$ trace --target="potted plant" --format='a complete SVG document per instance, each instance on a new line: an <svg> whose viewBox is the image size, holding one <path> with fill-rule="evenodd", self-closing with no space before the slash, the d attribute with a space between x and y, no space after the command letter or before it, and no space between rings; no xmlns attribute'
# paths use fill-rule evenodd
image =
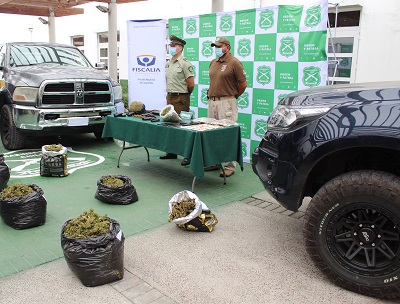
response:
<svg viewBox="0 0 400 304"><path fill-rule="evenodd" d="M34 184L14 184L3 189L0 194L0 213L4 222L11 227L17 229L24 229L39 226L44 224L46 219L46 215L47 201L43 195L44 193L41 188Z"/></svg>
<svg viewBox="0 0 400 304"><path fill-rule="evenodd" d="M47 145L42 146L40 166L40 176L52 176L61 177L68 176L67 167L67 148L62 146L61 144L53 144Z"/></svg>
<svg viewBox="0 0 400 304"><path fill-rule="evenodd" d="M64 256L69 267L85 286L92 287L109 283L123 278L124 270L123 266L124 250L124 236L117 221L105 216L101 216L94 212L94 208L84 212L76 218L66 221L62 227L61 238L61 243Z"/></svg>
<svg viewBox="0 0 400 304"><path fill-rule="evenodd" d="M95 197L103 202L111 204L115 204L124 205L132 203L138 201L138 195L134 186L133 186L129 177L121 175L107 175L100 178L97 183L98 188L95 194Z"/></svg>

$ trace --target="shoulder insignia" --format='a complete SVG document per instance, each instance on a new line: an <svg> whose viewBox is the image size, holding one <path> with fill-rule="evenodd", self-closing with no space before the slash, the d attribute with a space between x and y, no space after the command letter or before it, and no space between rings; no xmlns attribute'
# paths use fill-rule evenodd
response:
<svg viewBox="0 0 400 304"><path fill-rule="evenodd" d="M190 72L194 72L194 67L193 66L189 66L188 71Z"/></svg>

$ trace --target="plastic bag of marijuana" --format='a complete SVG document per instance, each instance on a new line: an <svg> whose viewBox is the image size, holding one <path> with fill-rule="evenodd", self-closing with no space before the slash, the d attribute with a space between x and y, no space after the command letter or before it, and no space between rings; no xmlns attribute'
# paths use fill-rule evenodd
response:
<svg viewBox="0 0 400 304"><path fill-rule="evenodd" d="M133 186L129 177L121 175L109 175L103 176L97 182L98 187L94 197L105 203L124 205L133 203L138 201L138 195L136 190L134 186Z"/></svg>
<svg viewBox="0 0 400 304"><path fill-rule="evenodd" d="M211 212L205 203L201 201L192 191L184 190L174 195L169 202L169 221L175 223L180 229L185 230L203 232L212 232L215 226L218 222L217 218Z"/></svg>
<svg viewBox="0 0 400 304"><path fill-rule="evenodd" d="M10 178L10 167L6 164L4 156L4 154L0 154L0 191L4 189L6 186Z"/></svg>
<svg viewBox="0 0 400 304"><path fill-rule="evenodd" d="M40 176L50 176L61 177L68 176L67 167L67 148L62 146L61 144L54 144L50 145L46 145L42 146L40 166Z"/></svg>
<svg viewBox="0 0 400 304"><path fill-rule="evenodd" d="M181 118L180 117L174 109L174 106L172 105L167 105L160 111L160 115L161 119L165 122L179 123L181 122Z"/></svg>
<svg viewBox="0 0 400 304"><path fill-rule="evenodd" d="M110 218L110 231L106 234L98 237L80 238L74 238L67 236L64 232L66 226L70 220L64 223L61 234L61 243L64 256L69 267L74 274L79 278L83 285L90 287L98 286L122 279L124 274L123 259L124 261L124 242L125 238L121 230L118 222Z"/></svg>
<svg viewBox="0 0 400 304"><path fill-rule="evenodd" d="M46 219L47 202L44 196L43 190L35 184L23 185L16 184L6 188L1 192L0 203L0 213L3 220L7 225L15 229L25 229L42 225L45 223ZM22 196L12 196L12 194L6 195L5 191L9 189L13 189L17 191L18 186L25 186L31 188L33 192Z"/></svg>

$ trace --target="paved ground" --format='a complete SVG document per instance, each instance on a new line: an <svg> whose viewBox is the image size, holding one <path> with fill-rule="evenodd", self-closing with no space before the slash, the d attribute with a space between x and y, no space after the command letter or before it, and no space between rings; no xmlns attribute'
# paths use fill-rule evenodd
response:
<svg viewBox="0 0 400 304"><path fill-rule="evenodd" d="M73 150L105 156L102 164L76 171L67 177L59 178L30 177L26 179L12 178L11 182L22 182L35 183L43 188L48 201L47 220L44 226L18 231L0 223L0 292L0 304L51 303L134 303L138 304L187 303L195 304L217 303L400 303L370 298L341 289L327 281L311 262L305 252L302 237L302 219L305 206L296 214L281 207L263 191L261 184L252 172L250 165L246 165L244 172L238 172L223 185L217 172L208 172L205 179L196 183L195 193L208 205L219 221L213 233L198 233L179 230L173 223L167 223L167 201L176 193L191 186L191 174L188 169L180 166L180 160L162 161L158 159L160 152L151 150L151 163L145 162L145 154L132 150L122 158L121 168L117 169L115 165L119 148L113 141L99 145L87 137L80 137L71 142L62 138L64 146L72 146ZM113 283L91 288L84 286L68 267L62 255L60 240L61 224L91 207L119 221L126 237L124 253L124 279ZM103 174L119 174L131 176L139 195L139 201L126 207L105 204L95 200L96 182ZM72 152L69 157L80 158Z"/></svg>
<svg viewBox="0 0 400 304"><path fill-rule="evenodd" d="M0 281L0 303L12 304L17 303L113 303L160 304L183 303L201 304L206 303L354 303L372 304L399 303L394 301L386 301L367 297L344 290L333 285L322 276L309 259L303 246L301 229L303 212L293 213L284 210L272 201L265 193L261 192L239 202L215 208L212 212L217 215L219 222L212 233L199 233L180 231L172 222L125 239L125 277L120 281L92 288L84 287L69 269L63 258L5 278Z"/></svg>

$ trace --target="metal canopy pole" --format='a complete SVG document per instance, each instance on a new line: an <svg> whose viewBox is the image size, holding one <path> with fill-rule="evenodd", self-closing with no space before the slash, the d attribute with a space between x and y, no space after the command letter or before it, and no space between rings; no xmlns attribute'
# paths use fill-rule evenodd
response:
<svg viewBox="0 0 400 304"><path fill-rule="evenodd" d="M108 15L108 69L110 77L114 80L118 81L117 55L117 5L116 0L111 0L108 6L109 10Z"/></svg>
<svg viewBox="0 0 400 304"><path fill-rule="evenodd" d="M212 13L221 12L223 12L224 2L224 0L212 0Z"/></svg>
<svg viewBox="0 0 400 304"><path fill-rule="evenodd" d="M55 17L54 12L50 7L49 11L48 26L49 38L49 42L51 43L55 43L56 41L55 21Z"/></svg>

